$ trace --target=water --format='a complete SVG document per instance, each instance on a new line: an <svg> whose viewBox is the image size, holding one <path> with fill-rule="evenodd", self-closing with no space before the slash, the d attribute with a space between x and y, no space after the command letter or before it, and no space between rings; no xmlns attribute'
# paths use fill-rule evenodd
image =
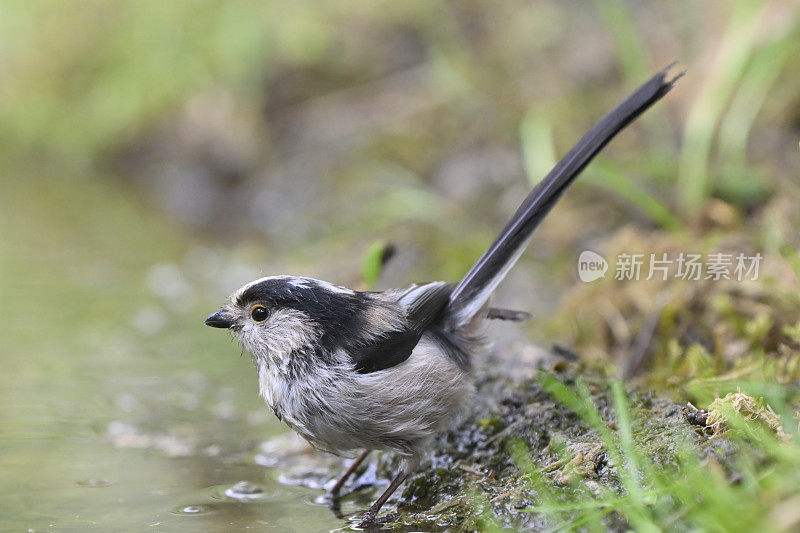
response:
<svg viewBox="0 0 800 533"><path fill-rule="evenodd" d="M232 528L284 531L326 531L342 526L322 502L314 503L321 491L278 483L280 459L267 468L254 459L265 454L259 443L288 430L276 421L258 397L256 377L251 363L223 332L202 326L203 319L224 297L230 288L248 279L246 263L220 255L110 187L97 183L56 180L29 181L22 177L1 184L3 240L0 244L0 364L0 529L31 530L217 531Z"/></svg>

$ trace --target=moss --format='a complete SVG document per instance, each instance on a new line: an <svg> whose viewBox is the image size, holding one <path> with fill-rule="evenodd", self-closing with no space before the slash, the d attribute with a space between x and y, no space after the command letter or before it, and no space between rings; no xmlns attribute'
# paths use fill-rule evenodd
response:
<svg viewBox="0 0 800 533"><path fill-rule="evenodd" d="M757 399L741 392L727 394L722 398L715 399L709 406L706 427L710 429L712 435L723 433L727 428L726 422L735 414L760 426L765 427L782 439L788 439L788 435L784 431L781 425L780 419L771 407L762 399Z"/></svg>

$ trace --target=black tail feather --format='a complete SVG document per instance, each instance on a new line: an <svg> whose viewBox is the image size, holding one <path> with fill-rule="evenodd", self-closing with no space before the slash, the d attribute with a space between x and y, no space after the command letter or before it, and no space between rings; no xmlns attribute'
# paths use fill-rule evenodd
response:
<svg viewBox="0 0 800 533"><path fill-rule="evenodd" d="M446 313L448 326L454 329L469 323L484 307L496 287L523 252L532 234L571 183L600 151L624 128L666 94L682 74L666 79L672 64L641 86L596 124L554 167L550 172L530 193L492 244L455 288L450 297Z"/></svg>

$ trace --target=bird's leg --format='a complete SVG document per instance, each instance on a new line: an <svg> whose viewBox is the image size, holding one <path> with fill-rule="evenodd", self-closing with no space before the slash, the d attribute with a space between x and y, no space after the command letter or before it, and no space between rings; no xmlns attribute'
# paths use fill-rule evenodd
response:
<svg viewBox="0 0 800 533"><path fill-rule="evenodd" d="M374 524L377 515L381 508L392 494L394 493L399 486L408 477L409 473L402 470L394 479L389 486L384 492L373 504L365 514L359 526L363 527Z"/></svg>
<svg viewBox="0 0 800 533"><path fill-rule="evenodd" d="M408 457L403 461L400 471L390 484L389 486L373 504L365 514L358 527L364 527L375 524L375 520L379 511L389 498L405 480L408 476L416 467L418 463L418 458L414 457Z"/></svg>
<svg viewBox="0 0 800 533"><path fill-rule="evenodd" d="M339 493L344 484L367 457L370 454L371 450L365 450L361 455L354 460L342 476L337 481L335 485L330 489L329 493L333 499L338 499Z"/></svg>

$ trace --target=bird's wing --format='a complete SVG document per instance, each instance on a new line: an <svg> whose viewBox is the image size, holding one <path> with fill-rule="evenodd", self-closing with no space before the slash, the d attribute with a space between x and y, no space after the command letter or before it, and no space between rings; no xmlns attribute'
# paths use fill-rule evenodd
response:
<svg viewBox="0 0 800 533"><path fill-rule="evenodd" d="M369 373L389 368L399 364L408 359L426 329L438 319L449 298L454 285L443 282L434 282L421 285L415 285L397 295L397 302L405 312L404 327L385 332L360 345L349 350L356 370L360 373Z"/></svg>
<svg viewBox="0 0 800 533"><path fill-rule="evenodd" d="M413 330L421 333L438 318L444 306L448 302L455 285L450 283L442 282L433 282L420 285L414 285L400 295L399 302L406 310L408 323Z"/></svg>

